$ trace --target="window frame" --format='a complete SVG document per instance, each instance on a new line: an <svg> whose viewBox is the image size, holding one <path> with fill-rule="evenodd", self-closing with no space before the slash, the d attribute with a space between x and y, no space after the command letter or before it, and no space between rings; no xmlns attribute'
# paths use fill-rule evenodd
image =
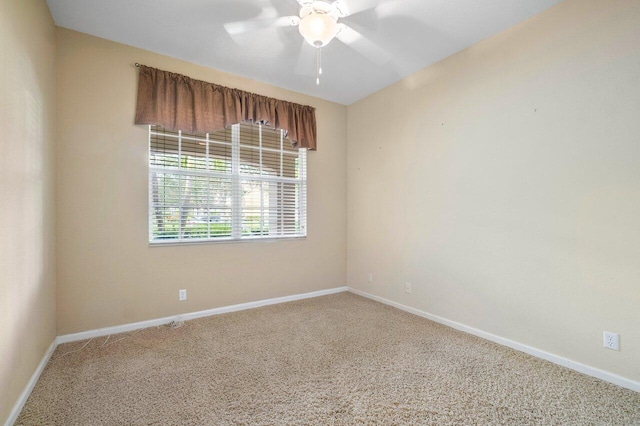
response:
<svg viewBox="0 0 640 426"><path fill-rule="evenodd" d="M262 128L270 128L260 123L250 124L259 128L260 142L259 147L241 144L240 125L249 123L231 125L231 142L213 141L210 137L210 133L205 133L205 139L183 136L181 131L177 131L178 157L178 167L154 166L151 161L152 149L152 135L167 136L154 130L153 124L148 126L147 166L148 170L148 198L147 202L148 220L148 245L155 246L230 243L247 242L269 242L302 239L307 238L307 159L308 149L299 147L296 155L284 150L284 143L289 141L284 135L284 131L280 129L280 149L262 147ZM155 173L170 174L189 177L196 176L212 178L227 179L231 180L231 233L227 236L211 236L210 224L208 228L208 237L185 237L182 233L182 227L178 232L178 236L174 238L154 238L154 221L153 180L151 176ZM287 183L296 185L296 212L299 216L299 232L295 234L284 234L276 232L272 234L260 235L243 234L242 184L247 181L257 181L261 183ZM206 142L206 170L186 169L182 167L182 138ZM209 170L209 152L210 142L231 146L231 173ZM260 175L243 174L240 159L242 148L257 149L260 154ZM262 173L263 167L262 153L266 151L280 153L280 176L266 175ZM282 177L283 155L288 155L297 159L299 178ZM182 203L178 202L175 207L182 211ZM209 225L211 216L206 216ZM265 208L261 203L261 213ZM281 207L277 207L278 210L282 213ZM273 220L270 214L269 223ZM280 197L275 196L276 201Z"/></svg>

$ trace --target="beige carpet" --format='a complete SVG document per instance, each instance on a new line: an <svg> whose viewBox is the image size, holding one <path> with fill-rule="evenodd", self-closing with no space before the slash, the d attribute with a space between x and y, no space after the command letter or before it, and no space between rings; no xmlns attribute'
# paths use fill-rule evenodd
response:
<svg viewBox="0 0 640 426"><path fill-rule="evenodd" d="M181 328L160 327L58 346L16 423L20 425L349 425L494 425L640 425L640 394L624 389L348 293L189 321Z"/></svg>

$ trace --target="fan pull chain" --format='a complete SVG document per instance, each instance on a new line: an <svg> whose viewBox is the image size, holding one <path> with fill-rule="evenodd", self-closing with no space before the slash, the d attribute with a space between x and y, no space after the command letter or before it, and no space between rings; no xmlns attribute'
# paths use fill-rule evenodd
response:
<svg viewBox="0 0 640 426"><path fill-rule="evenodd" d="M321 47L317 47L317 72L316 85L319 85L320 83L320 76L322 75L321 56Z"/></svg>

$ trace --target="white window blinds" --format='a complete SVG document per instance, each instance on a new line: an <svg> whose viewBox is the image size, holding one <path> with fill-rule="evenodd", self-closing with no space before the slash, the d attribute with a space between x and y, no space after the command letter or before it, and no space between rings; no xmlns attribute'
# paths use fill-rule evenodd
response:
<svg viewBox="0 0 640 426"><path fill-rule="evenodd" d="M226 130L207 134L192 134L169 131L157 126L149 126L149 239L151 243L236 240L247 239L306 237L306 149L293 148L282 132L259 124L237 124Z"/></svg>

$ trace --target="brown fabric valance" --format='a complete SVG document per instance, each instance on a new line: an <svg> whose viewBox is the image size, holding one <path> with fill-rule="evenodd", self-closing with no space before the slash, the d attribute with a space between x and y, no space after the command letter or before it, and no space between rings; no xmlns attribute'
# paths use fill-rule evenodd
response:
<svg viewBox="0 0 640 426"><path fill-rule="evenodd" d="M230 125L246 122L262 122L276 129L284 129L294 146L316 150L316 129L315 108L263 96L194 79L178 74L140 65L136 116L134 124L145 124L158 125L174 131L179 130L200 133L205 133L222 130Z"/></svg>

